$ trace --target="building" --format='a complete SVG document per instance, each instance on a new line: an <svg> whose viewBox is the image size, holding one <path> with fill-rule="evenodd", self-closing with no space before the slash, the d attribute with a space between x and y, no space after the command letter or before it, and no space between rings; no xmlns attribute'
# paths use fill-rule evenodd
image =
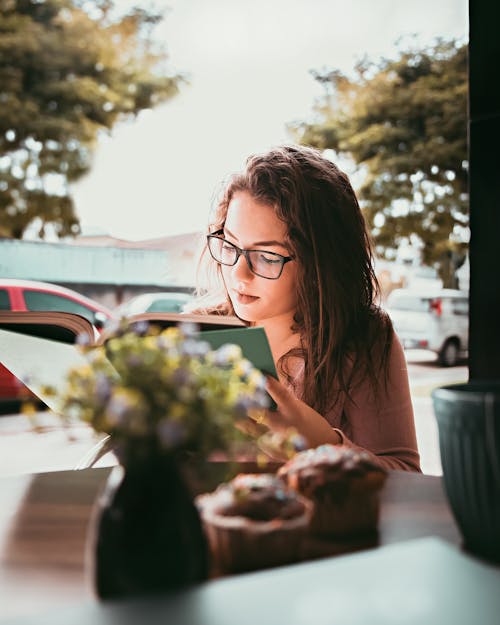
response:
<svg viewBox="0 0 500 625"><path fill-rule="evenodd" d="M118 239L108 236L83 236L61 242L52 242L0 239L0 276L7 278L32 279L50 282L71 288L107 305L113 307L132 296L145 292L158 291L192 291L196 282L196 270L203 237L199 232L136 242Z"/></svg>

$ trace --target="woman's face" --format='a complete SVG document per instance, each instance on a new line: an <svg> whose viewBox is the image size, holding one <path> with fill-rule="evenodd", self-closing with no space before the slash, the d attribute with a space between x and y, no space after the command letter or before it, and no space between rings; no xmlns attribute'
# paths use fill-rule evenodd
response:
<svg viewBox="0 0 500 625"><path fill-rule="evenodd" d="M244 256L241 254L234 266L221 266L224 282L235 311L241 319L261 324L268 320L280 318L292 322L297 303L296 292L297 264L295 260L285 263L280 278L273 280L263 278L252 273ZM224 228L224 239L243 249L256 249L280 254L287 257L291 251L285 246L286 226L275 214L272 206L256 201L248 192L240 191L235 193L230 202Z"/></svg>

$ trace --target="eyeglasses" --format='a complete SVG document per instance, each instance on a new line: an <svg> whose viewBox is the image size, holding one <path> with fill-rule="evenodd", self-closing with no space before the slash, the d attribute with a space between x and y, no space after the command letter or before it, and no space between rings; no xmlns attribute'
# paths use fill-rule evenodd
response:
<svg viewBox="0 0 500 625"><path fill-rule="evenodd" d="M220 264L228 266L234 266L242 254L245 258L250 270L256 275L268 279L276 280L280 277L285 264L293 259L293 257L281 255L273 252L269 252L261 250L245 250L240 248L221 237L223 230L220 230L207 236L207 240L208 248L213 259Z"/></svg>

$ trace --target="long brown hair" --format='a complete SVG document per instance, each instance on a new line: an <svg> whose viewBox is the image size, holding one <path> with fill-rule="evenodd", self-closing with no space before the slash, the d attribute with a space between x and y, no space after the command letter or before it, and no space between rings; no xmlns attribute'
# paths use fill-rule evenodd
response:
<svg viewBox="0 0 500 625"><path fill-rule="evenodd" d="M346 174L318 151L307 147L291 145L274 148L266 153L248 157L244 171L230 178L217 205L209 231L213 232L224 227L229 204L236 191L247 191L257 200L273 207L277 216L288 226L286 245L298 264L297 307L294 330L300 334L302 348L285 354L278 364L286 375L286 359L293 355L301 355L305 364L302 400L322 414L334 404L341 392L349 393L349 387L369 376L376 390L380 381L380 371L385 369L392 334L390 320L374 303L379 290L373 267L373 258L369 236L357 199ZM227 313L234 314L229 298L223 307Z"/></svg>

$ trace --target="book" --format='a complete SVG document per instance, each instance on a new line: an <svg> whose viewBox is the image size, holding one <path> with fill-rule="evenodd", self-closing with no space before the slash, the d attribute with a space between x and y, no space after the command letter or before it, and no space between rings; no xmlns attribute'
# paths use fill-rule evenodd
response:
<svg viewBox="0 0 500 625"><path fill-rule="evenodd" d="M87 364L86 356L75 343L81 336L88 345L104 343L110 335L105 329L101 336L88 320L76 314L59 312L0 312L0 362L26 385L29 389L55 412L60 412L57 396L63 392L67 373L71 368ZM239 345L245 358L251 361L255 367L263 372L278 377L264 327L247 327L238 318L215 315L192 315L180 313L144 313L127 318L128 323L148 322L164 328L182 323L196 323L198 335L215 349L229 343ZM46 392L46 386L55 389L55 395Z"/></svg>
<svg viewBox="0 0 500 625"><path fill-rule="evenodd" d="M96 329L87 318L74 313L43 311L22 311L18 312L6 311L0 311L0 328L25 335L51 339L60 343L74 344L78 336L85 336L88 343L93 343L99 334ZM22 378L32 378L36 372L29 358L25 358L22 349L17 357L16 355L17 349L15 344L10 348L14 355L12 367L6 369L0 358L0 392L3 399L11 399L30 398L36 401L37 397L41 399L40 392L35 392L22 383ZM10 343L9 339L3 338L0 342L0 355L3 351L6 358L12 359L6 351ZM26 372L24 375L16 375L13 370ZM62 368L66 359L56 361L61 363ZM53 366L57 368L57 363Z"/></svg>
<svg viewBox="0 0 500 625"><path fill-rule="evenodd" d="M147 322L164 328L183 323L190 323L196 325L204 340L210 343L212 349L216 349L227 343L231 343L239 345L245 358L249 360L260 370L277 378L275 366L270 347L264 330L261 326L250 327L245 325L238 317L219 315L189 314L185 313L157 312L159 313L141 313L126 317L129 323Z"/></svg>
<svg viewBox="0 0 500 625"><path fill-rule="evenodd" d="M78 314L60 311L0 311L0 328L14 332L51 339L66 343L74 343L79 335L87 337L88 342L93 343L98 339L99 333L88 319Z"/></svg>
<svg viewBox="0 0 500 625"><path fill-rule="evenodd" d="M154 324L164 328L182 323L189 323L197 325L200 331L211 330L211 331L222 330L229 328L247 328L246 324L240 319L234 316L207 314L164 312L148 312L144 313L139 313L127 316L125 321L132 323L144 322Z"/></svg>
<svg viewBox="0 0 500 625"><path fill-rule="evenodd" d="M180 324L194 324L204 340L210 344L212 349L216 349L227 343L239 345L245 358L251 361L256 368L277 378L277 374L274 361L264 328L259 326L250 327L245 325L238 317L232 316L165 312L150 312L131 315L125 319L130 324L145 322L158 326L163 329ZM106 330L99 341L106 341Z"/></svg>

